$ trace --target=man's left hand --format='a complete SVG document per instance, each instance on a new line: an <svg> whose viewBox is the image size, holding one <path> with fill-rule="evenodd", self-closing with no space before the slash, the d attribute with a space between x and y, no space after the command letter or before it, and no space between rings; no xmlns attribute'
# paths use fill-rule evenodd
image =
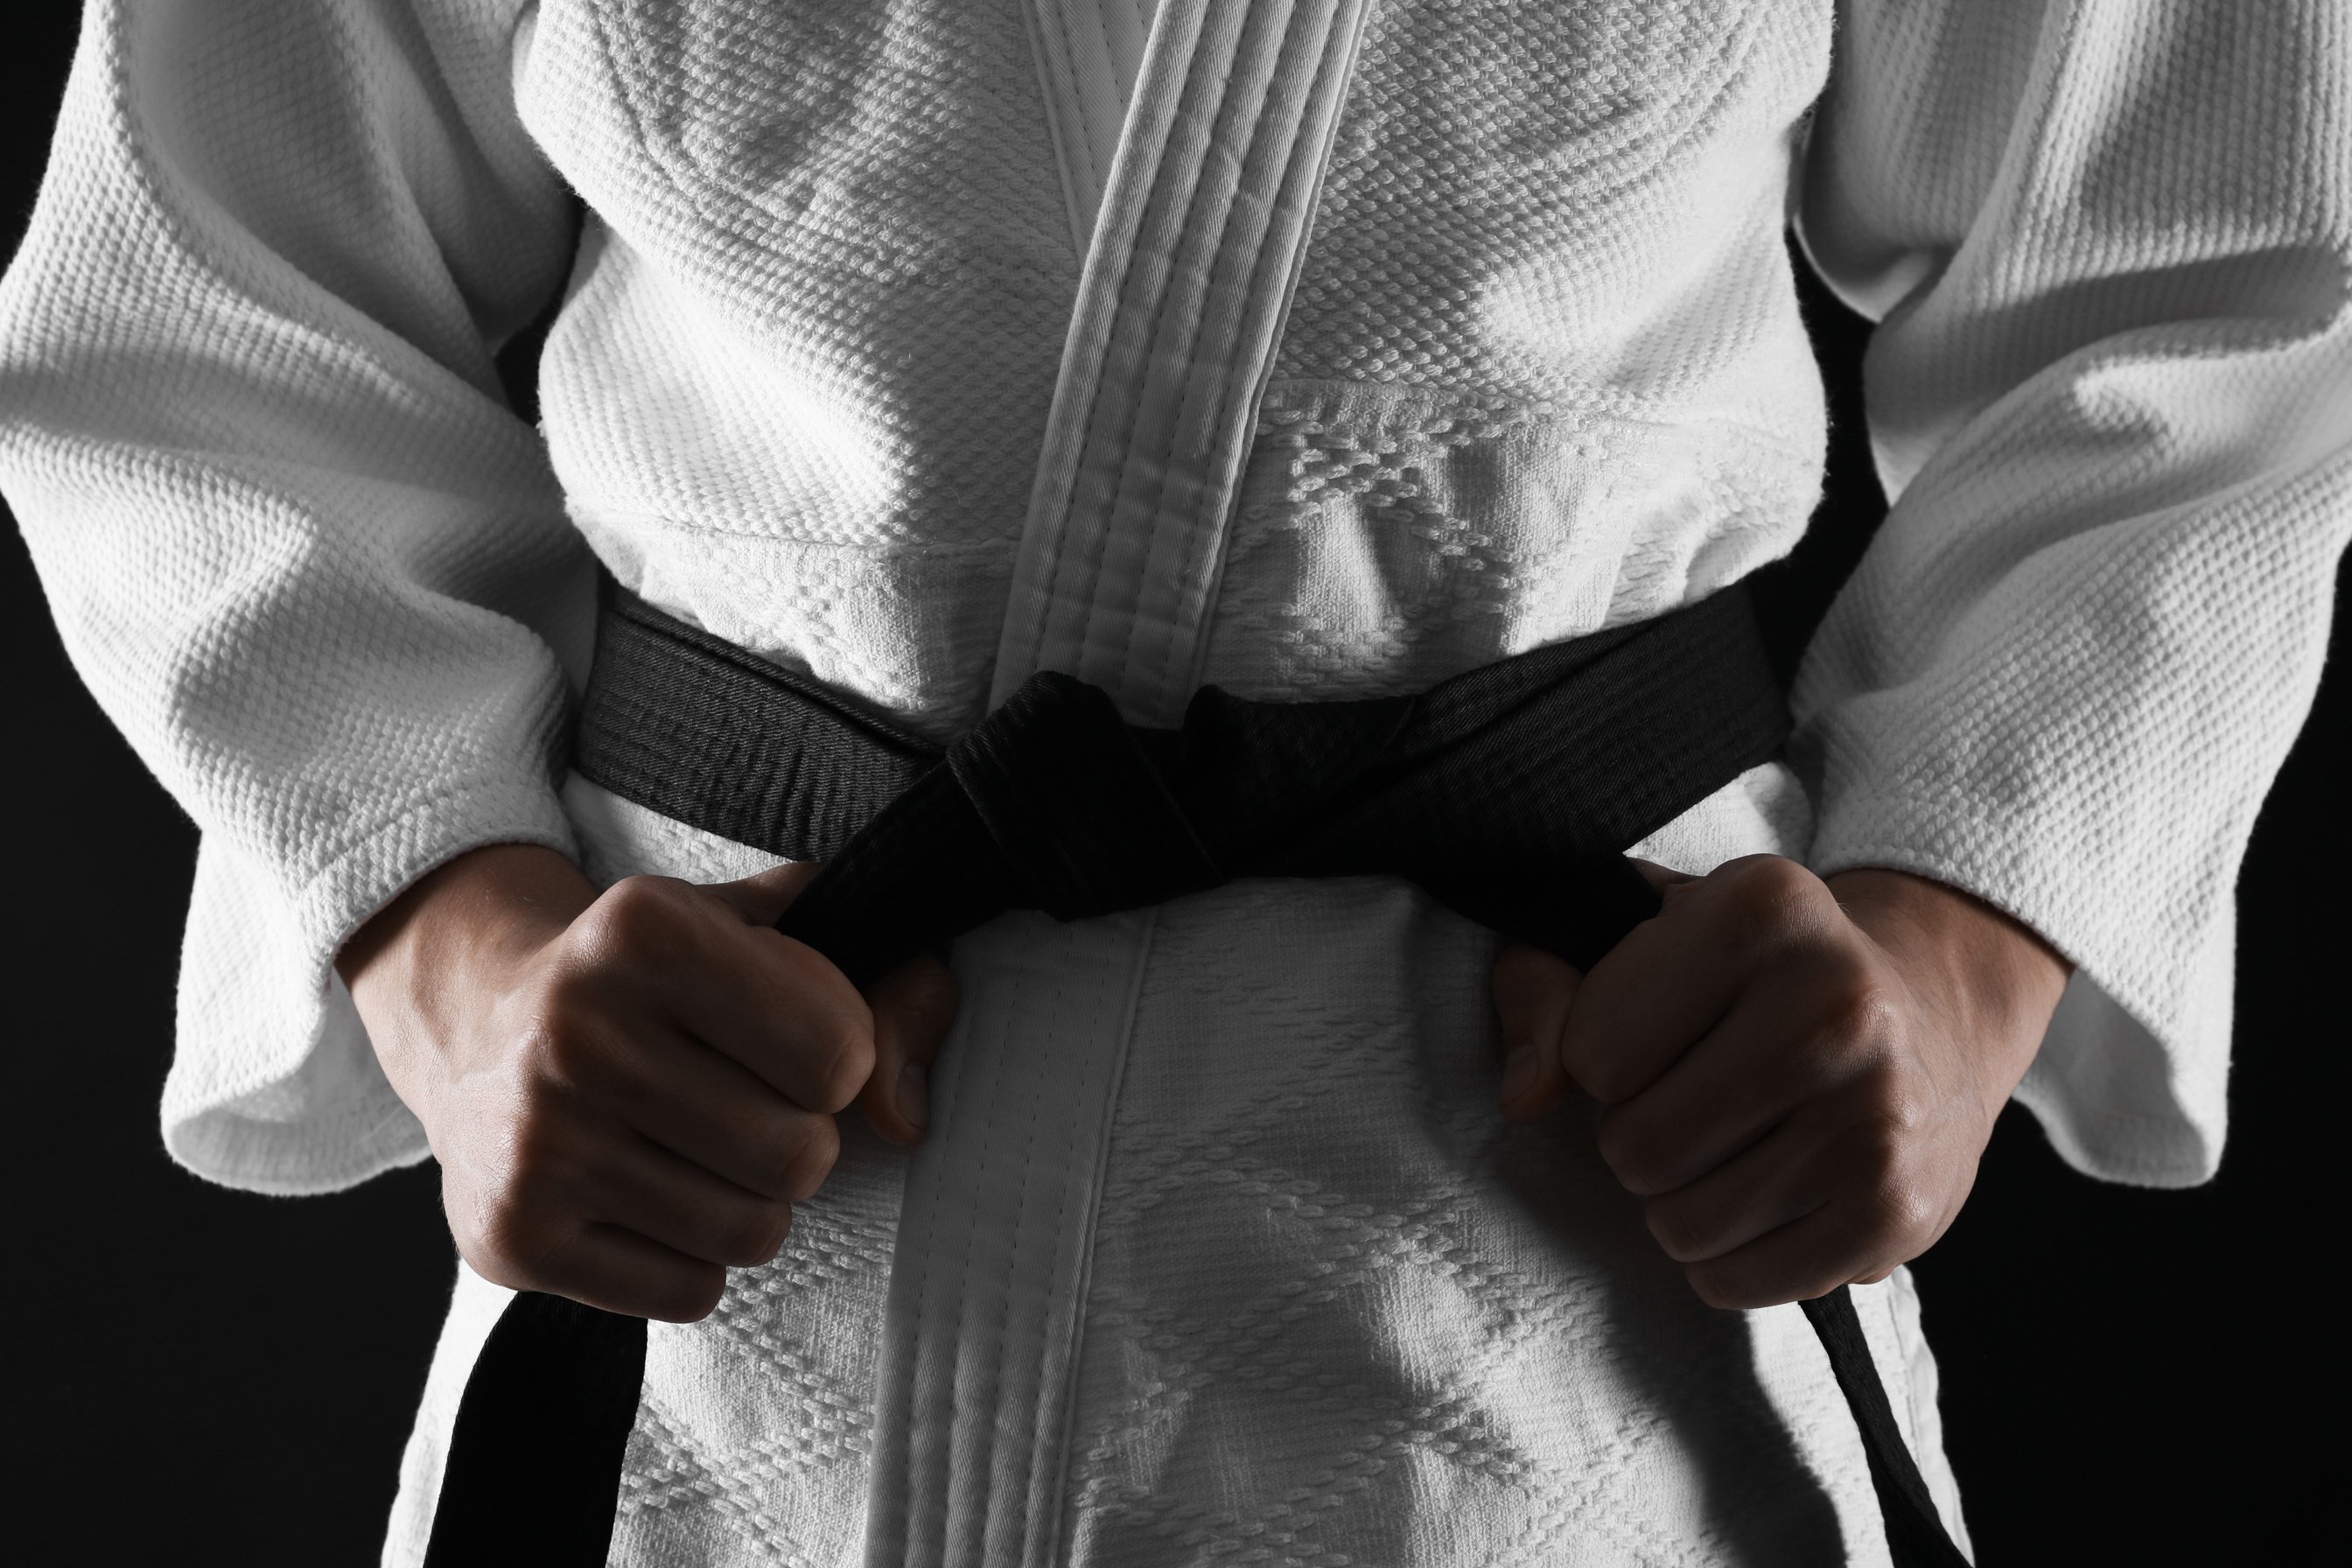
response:
<svg viewBox="0 0 2352 1568"><path fill-rule="evenodd" d="M1821 1296L1843 1284L1878 1281L1941 1237L1966 1198L1995 1119L2033 1058L2071 972L2067 962L2030 929L1970 895L1926 877L1862 868L1822 879L1791 859L1759 854L1728 862L1699 879L1641 862L1665 902L1586 974L1531 945L1507 943L1493 975L1507 1057L1502 1109L1511 1121L1534 1121L1577 1088L1603 1104L1599 1151L1627 1190L1643 1198L1651 1232L1710 1305L1749 1309Z"/></svg>

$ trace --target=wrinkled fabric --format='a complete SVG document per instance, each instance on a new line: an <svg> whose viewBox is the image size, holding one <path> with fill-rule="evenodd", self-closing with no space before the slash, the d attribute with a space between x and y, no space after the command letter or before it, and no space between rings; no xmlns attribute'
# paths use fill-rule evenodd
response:
<svg viewBox="0 0 2352 1568"><path fill-rule="evenodd" d="M0 471L77 669L204 833L163 1122L173 1156L210 1179L281 1194L329 1190L427 1155L330 965L341 941L408 883L470 847L519 841L675 875L740 858L562 787L565 712L585 670L597 565L667 610L944 741L1039 661L1081 663L1140 710L1206 680L1254 698L1378 695L1704 597L1790 548L1819 491L1823 416L1782 247L1790 216L1822 276L1881 324L1866 372L1872 437L1894 510L1805 659L1794 749L1663 834L1657 856L1695 871L1757 848L1938 876L2026 920L2078 966L2022 1097L2071 1162L2105 1178L2172 1185L2210 1174L2223 1137L2235 873L2254 811L2315 690L2352 501L2352 24L2327 0L2151 6L1737 0L1289 0L1259 7L936 0L92 0L39 208L0 289ZM1625 1212L1571 1121L1506 1133L1492 1120L1481 938L1393 885L1234 889L1122 927L1005 920L958 947L971 1006L945 1062L936 1153L856 1147L774 1269L745 1271L710 1324L656 1333L622 1547L625 1562L931 1560L967 1526L1027 1561L1399 1560L1765 1561L1832 1525L1856 1562L1874 1550L1822 1377L1773 1312L1746 1320L1744 1352L1613 1240ZM407 1552L488 1289L462 1280L387 1552ZM1946 1506L1927 1360L1899 1284L1864 1310ZM501 403L494 350L559 298L535 431ZM1763 1446L1755 1476L1801 1477L1764 1541L1722 1458ZM1086 1159L1020 1119L1087 1081ZM1265 1442L1263 1399L1295 1389L1296 1445ZM992 1248L943 1274L959 1225Z"/></svg>

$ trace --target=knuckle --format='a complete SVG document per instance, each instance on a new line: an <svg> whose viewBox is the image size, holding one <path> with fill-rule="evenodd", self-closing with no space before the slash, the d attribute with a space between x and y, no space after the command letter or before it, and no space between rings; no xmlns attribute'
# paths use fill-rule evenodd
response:
<svg viewBox="0 0 2352 1568"><path fill-rule="evenodd" d="M1571 1064L1567 1067L1568 1076L1594 1100L1603 1105L1619 1103L1630 1099L1637 1087L1631 1074L1603 1063Z"/></svg>
<svg viewBox="0 0 2352 1568"><path fill-rule="evenodd" d="M537 1282L503 1253L490 1247L468 1229L453 1227L457 1249L467 1267L485 1281L510 1289L522 1290L533 1289Z"/></svg>
<svg viewBox="0 0 2352 1568"><path fill-rule="evenodd" d="M509 1277L500 1283L536 1278L537 1266L575 1228L579 1176L573 1166L570 1142L562 1120L541 1106L526 1105L509 1129L494 1169L474 1186L466 1212L468 1230L482 1254ZM451 1203L454 1232L457 1205Z"/></svg>
<svg viewBox="0 0 2352 1568"><path fill-rule="evenodd" d="M845 1026L833 1044L816 1051L814 1078L817 1100L810 1109L831 1114L844 1110L853 1102L873 1072L876 1051L870 1031Z"/></svg>
<svg viewBox="0 0 2352 1568"><path fill-rule="evenodd" d="M1690 1263L1703 1259L1710 1250L1711 1237L1705 1221L1686 1204L1655 1199L1646 1205L1645 1217L1652 1235L1669 1258L1679 1263Z"/></svg>
<svg viewBox="0 0 2352 1568"><path fill-rule="evenodd" d="M1873 1113L1852 1133L1853 1157L1860 1179L1874 1193L1899 1181L1909 1152L1910 1141L1898 1116L1883 1101L1874 1107Z"/></svg>
<svg viewBox="0 0 2352 1568"><path fill-rule="evenodd" d="M1881 1160L1891 1166L1920 1138L1933 1121L1933 1109L1929 1100L1912 1081L1893 1075L1883 1075L1870 1089L1871 1117L1878 1134L1876 1143Z"/></svg>
<svg viewBox="0 0 2352 1568"><path fill-rule="evenodd" d="M725 1295L726 1269L717 1265L705 1266L682 1266L660 1282L660 1289L645 1315L660 1321L679 1323L698 1322L712 1314Z"/></svg>
<svg viewBox="0 0 2352 1568"><path fill-rule="evenodd" d="M1594 1100L1604 1105L1627 1100L1638 1087L1631 1069L1622 1064L1618 1053L1612 1052L1582 1034L1571 1025L1562 1035L1559 1048L1560 1066L1569 1078Z"/></svg>
<svg viewBox="0 0 2352 1568"><path fill-rule="evenodd" d="M498 1260L484 1254L463 1235L456 1237L456 1247L462 1260L473 1273L487 1282L507 1289L520 1290L527 1287L509 1277Z"/></svg>
<svg viewBox="0 0 2352 1568"><path fill-rule="evenodd" d="M640 874L615 882L581 919L582 935L606 960L625 956L657 962L675 955L680 926L681 894L688 886L674 879Z"/></svg>
<svg viewBox="0 0 2352 1568"><path fill-rule="evenodd" d="M1764 938L1811 923L1828 890L1819 878L1793 860L1774 854L1743 857L1722 868L1722 898L1726 912L1740 931L1752 938Z"/></svg>
<svg viewBox="0 0 2352 1568"><path fill-rule="evenodd" d="M486 1194L473 1210L472 1238L483 1259L477 1268L501 1284L518 1285L532 1277L534 1265L550 1250L556 1237L551 1215L530 1189L509 1184Z"/></svg>
<svg viewBox="0 0 2352 1568"><path fill-rule="evenodd" d="M1597 1147L1604 1161L1626 1190L1643 1195L1664 1191L1664 1153L1646 1130L1614 1117L1604 1118L1597 1136Z"/></svg>
<svg viewBox="0 0 2352 1568"><path fill-rule="evenodd" d="M553 1184L569 1154L562 1122L542 1100L526 1100L515 1115L508 1133L502 1166L493 1191L508 1203L538 1201Z"/></svg>
<svg viewBox="0 0 2352 1568"><path fill-rule="evenodd" d="M588 1015L574 985L558 983L534 999L520 1026L516 1044L518 1065L524 1074L526 1098L537 1094L539 1082L576 1083L588 1068L593 1051Z"/></svg>
<svg viewBox="0 0 2352 1568"><path fill-rule="evenodd" d="M783 1166L782 1193L795 1202L813 1195L829 1175L839 1155L840 1137L838 1127L831 1115L813 1115L788 1145L790 1151Z"/></svg>
<svg viewBox="0 0 2352 1568"><path fill-rule="evenodd" d="M1894 1000L1883 983L1858 965L1835 960L1808 985L1808 1019L1801 1026L1800 1051L1811 1079L1822 1088L1857 1085L1874 1098L1895 1061L1900 1020Z"/></svg>
<svg viewBox="0 0 2352 1568"><path fill-rule="evenodd" d="M1685 1266L1685 1277L1694 1290L1706 1305L1721 1310L1740 1310L1764 1304L1758 1300L1738 1269L1714 1263L1693 1263Z"/></svg>
<svg viewBox="0 0 2352 1568"><path fill-rule="evenodd" d="M1850 1220L1849 1241L1862 1261L1901 1260L1924 1248L1940 1228L1943 1214L1939 1185L1921 1170L1918 1159L1895 1128L1882 1121L1855 1129L1847 1138L1844 1189Z"/></svg>
<svg viewBox="0 0 2352 1568"><path fill-rule="evenodd" d="M1871 1193L1868 1212L1870 1219L1864 1238L1874 1255L1891 1250L1905 1252L1919 1247L1932 1236L1941 1217L1941 1206L1927 1184L1895 1172L1878 1184Z"/></svg>
<svg viewBox="0 0 2352 1568"><path fill-rule="evenodd" d="M752 1207L738 1221L726 1239L724 1262L740 1267L762 1265L776 1258L791 1230L792 1212L789 1204L777 1203Z"/></svg>
<svg viewBox="0 0 2352 1568"><path fill-rule="evenodd" d="M1892 1040L1900 1030L1902 1015L1886 984L1857 964L1844 966L1826 985L1827 1026L1838 1038L1853 1046L1879 1047Z"/></svg>
<svg viewBox="0 0 2352 1568"><path fill-rule="evenodd" d="M1836 1288L1843 1279L1774 1266L1749 1267L1721 1260L1686 1265L1685 1276L1705 1302L1724 1310L1754 1310L1821 1296Z"/></svg>

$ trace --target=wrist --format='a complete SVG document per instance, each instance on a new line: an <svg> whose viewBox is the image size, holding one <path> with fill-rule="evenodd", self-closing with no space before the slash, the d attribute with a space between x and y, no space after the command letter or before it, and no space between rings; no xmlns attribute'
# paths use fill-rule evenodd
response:
<svg viewBox="0 0 2352 1568"><path fill-rule="evenodd" d="M1824 879L1846 915L1892 959L1915 994L1943 1020L1954 1040L1963 1043L1989 1117L1997 1115L2031 1065L2072 973L2073 964L2034 929L1965 889L1919 874L1879 868L1860 868Z"/></svg>
<svg viewBox="0 0 2352 1568"><path fill-rule="evenodd" d="M420 879L365 921L344 944L335 960L377 1055L396 1091L422 1116L419 1048L446 1047L467 1015L479 1011L482 998L503 992L507 976L562 931L597 898L597 889L564 855L542 846L490 845L461 854Z"/></svg>

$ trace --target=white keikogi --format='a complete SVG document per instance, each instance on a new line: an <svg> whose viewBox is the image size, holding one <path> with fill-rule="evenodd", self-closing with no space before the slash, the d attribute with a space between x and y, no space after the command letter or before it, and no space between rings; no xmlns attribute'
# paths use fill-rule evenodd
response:
<svg viewBox="0 0 2352 1568"><path fill-rule="evenodd" d="M2021 1096L2082 1170L2159 1185L2210 1175L2222 1138L2236 866L2257 805L2315 689L2352 500L2352 24L2335 0L2150 5L1793 0L1164 0L1156 16L1099 0L93 0L40 209L0 294L0 471L79 670L204 830L163 1131L174 1157L213 1180L277 1193L328 1191L427 1155L330 967L340 942L409 881L469 847L524 840L578 854L593 874L733 878L768 861L562 776L561 733L587 660L595 562L659 605L945 740L1034 668L1068 669L1159 724L1202 682L1266 699L1380 694L1701 598L1790 548L1817 497L1824 419L1781 239L1789 213L1832 285L1874 317L1871 435L1895 510L1807 658L1794 766L1756 769L1639 848L1689 871L1759 849L1931 874L2021 916L2080 965ZM772 1266L741 1270L708 1321L655 1328L613 1560L618 1563L1444 1563L1884 1561L1860 1447L1797 1310L1712 1312L1657 1252L1572 1111L1530 1130L1499 1121L1486 975L1495 940L1395 879L1244 883L1111 920L1006 916L956 945L964 1009L940 1062L932 1138L912 1159L851 1127L838 1169ZM505 1293L461 1270L384 1553L416 1560L457 1394ZM1915 1306L1904 1276L1855 1293L1904 1429L1956 1521ZM536 431L506 411L491 353L562 290Z"/></svg>

